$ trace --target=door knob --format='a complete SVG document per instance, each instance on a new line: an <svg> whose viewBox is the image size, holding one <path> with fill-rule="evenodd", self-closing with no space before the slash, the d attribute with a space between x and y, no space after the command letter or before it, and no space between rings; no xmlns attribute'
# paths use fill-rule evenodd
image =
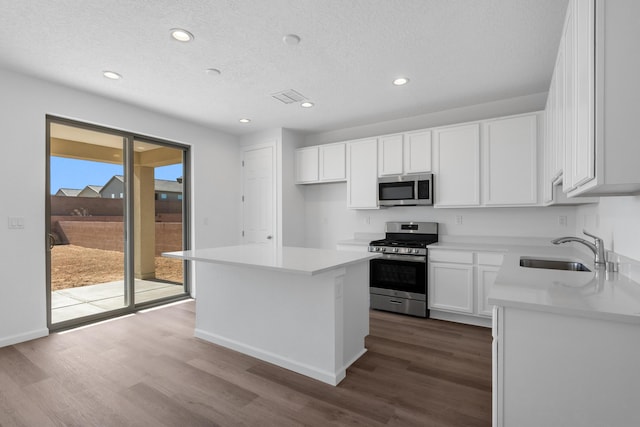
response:
<svg viewBox="0 0 640 427"><path fill-rule="evenodd" d="M272 235L268 235L266 238L269 240L273 239L272 238Z"/></svg>

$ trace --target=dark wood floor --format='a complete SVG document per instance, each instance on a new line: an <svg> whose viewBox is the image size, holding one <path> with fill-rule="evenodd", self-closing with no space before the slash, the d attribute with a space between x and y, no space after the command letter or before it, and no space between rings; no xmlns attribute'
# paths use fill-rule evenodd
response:
<svg viewBox="0 0 640 427"><path fill-rule="evenodd" d="M188 302L0 349L0 426L235 426L326 426L330 425L375 426L489 426L491 422L491 337L488 329L434 320L420 319L372 311L370 331L366 344L369 351L349 369L345 380L336 388L192 337L194 321L194 302Z"/></svg>

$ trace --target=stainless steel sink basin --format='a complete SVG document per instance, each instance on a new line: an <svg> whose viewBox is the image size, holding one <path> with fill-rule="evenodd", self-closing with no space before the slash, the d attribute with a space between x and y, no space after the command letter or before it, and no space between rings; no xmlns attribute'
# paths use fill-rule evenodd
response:
<svg viewBox="0 0 640 427"><path fill-rule="evenodd" d="M533 258L521 257L520 260L520 266L530 268L547 269L571 271L577 271L590 272L591 270L581 263L576 261L555 260L547 259L537 259Z"/></svg>

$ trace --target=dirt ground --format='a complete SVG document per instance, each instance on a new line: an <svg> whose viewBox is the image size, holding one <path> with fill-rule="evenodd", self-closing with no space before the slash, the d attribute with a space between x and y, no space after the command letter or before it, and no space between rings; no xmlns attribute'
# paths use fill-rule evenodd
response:
<svg viewBox="0 0 640 427"><path fill-rule="evenodd" d="M113 281L123 280L124 270L124 256L122 252L104 250L88 248L72 245L55 245L51 251L51 283L53 291L63 289ZM182 261L163 257L156 257L155 261L156 273L156 278L173 282L182 283L183 279Z"/></svg>

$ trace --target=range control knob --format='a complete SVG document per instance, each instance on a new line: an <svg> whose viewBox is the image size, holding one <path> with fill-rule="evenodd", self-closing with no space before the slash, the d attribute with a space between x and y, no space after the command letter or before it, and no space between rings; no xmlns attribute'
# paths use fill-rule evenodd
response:
<svg viewBox="0 0 640 427"><path fill-rule="evenodd" d="M419 249L414 249L411 251L415 254L418 254L419 253Z"/></svg>
<svg viewBox="0 0 640 427"><path fill-rule="evenodd" d="M399 248L393 248L393 252L397 253L399 250Z"/></svg>
<svg viewBox="0 0 640 427"><path fill-rule="evenodd" d="M382 250L382 252L386 252L387 248L383 247Z"/></svg>

